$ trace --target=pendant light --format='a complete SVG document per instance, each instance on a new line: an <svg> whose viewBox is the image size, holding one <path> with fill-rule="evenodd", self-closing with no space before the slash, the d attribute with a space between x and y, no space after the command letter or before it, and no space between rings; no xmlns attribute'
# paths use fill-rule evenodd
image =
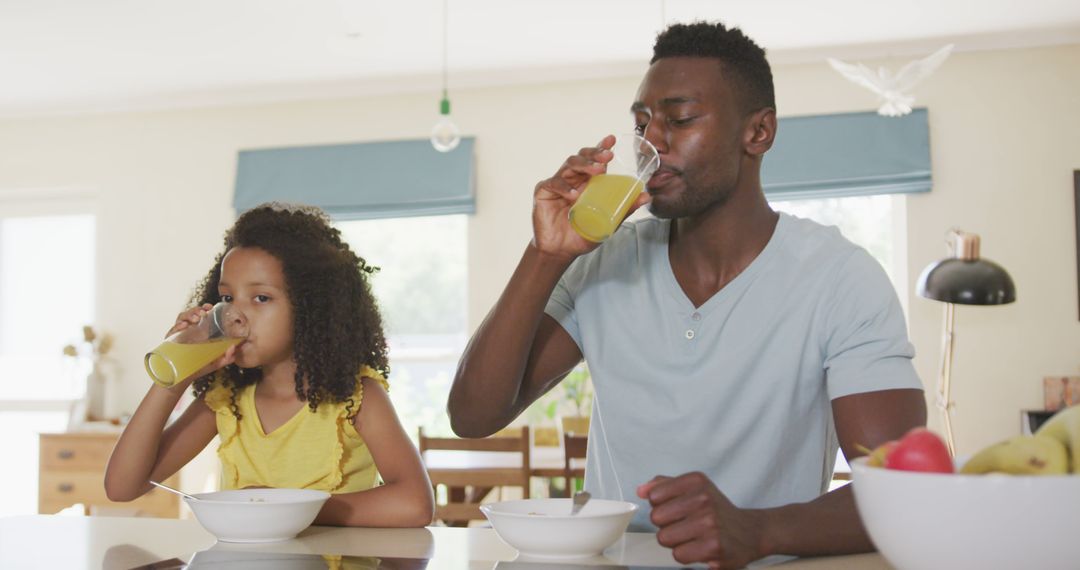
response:
<svg viewBox="0 0 1080 570"><path fill-rule="evenodd" d="M447 67L448 5L448 0L443 0L443 51L442 74L442 97L439 105L440 117L434 126L431 133L431 141L434 148L440 152L449 152L455 149L460 143L460 131L451 118L451 104L448 96L447 83Z"/></svg>

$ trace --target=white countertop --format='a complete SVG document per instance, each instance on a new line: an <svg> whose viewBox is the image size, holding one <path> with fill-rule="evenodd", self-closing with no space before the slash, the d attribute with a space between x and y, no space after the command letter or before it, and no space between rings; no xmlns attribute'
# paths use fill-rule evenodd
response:
<svg viewBox="0 0 1080 570"><path fill-rule="evenodd" d="M515 567L525 570L551 569L553 564L520 559L516 550L503 543L490 528L366 529L362 528L310 527L297 538L286 542L256 545L220 544L194 520L37 515L0 519L0 569L61 568L65 570L125 570L171 559L187 562L201 551L207 551L204 557L236 553L331 555L411 559L428 559L426 569L486 569ZM565 568L584 565L615 566L678 566L667 549L658 544L653 533L628 533L600 557L575 561ZM878 554L865 555L801 560L782 566L793 569L889 569Z"/></svg>

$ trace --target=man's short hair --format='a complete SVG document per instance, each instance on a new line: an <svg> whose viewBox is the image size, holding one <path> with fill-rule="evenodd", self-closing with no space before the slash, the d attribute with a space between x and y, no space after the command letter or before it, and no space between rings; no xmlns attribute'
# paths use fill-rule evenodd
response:
<svg viewBox="0 0 1080 570"><path fill-rule="evenodd" d="M765 56L765 51L738 28L727 28L722 23L696 22L689 24L674 24L658 34L650 64L664 58L677 57L700 57L715 58L721 61L724 70L729 72L737 94L742 100L744 111L754 111L767 107L776 108L771 68Z"/></svg>

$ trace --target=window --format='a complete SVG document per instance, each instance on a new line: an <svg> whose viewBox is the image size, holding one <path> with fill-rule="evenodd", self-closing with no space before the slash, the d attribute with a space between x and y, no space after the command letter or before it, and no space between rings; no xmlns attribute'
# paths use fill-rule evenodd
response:
<svg viewBox="0 0 1080 570"><path fill-rule="evenodd" d="M7 400L41 400L78 398L83 392L71 361L62 355L63 346L77 339L83 325L92 324L94 316L94 243L95 221L91 214L0 219L0 398Z"/></svg>
<svg viewBox="0 0 1080 570"><path fill-rule="evenodd" d="M434 435L451 435L449 420L445 411L450 387L466 337L466 215L441 216L345 221L336 224L354 251L367 262L381 268L370 280L381 310L389 346L391 398L408 434L415 439L419 425Z"/></svg>
<svg viewBox="0 0 1080 570"><path fill-rule="evenodd" d="M67 427L69 404L83 394L88 363L80 364L62 355L63 346L81 338L82 326L93 323L95 291L95 216L88 213L72 213L72 201L52 203L0 197L5 213L0 219L0 427L5 437L5 456L19 460L11 462L0 472L0 516L37 513L38 432L61 431Z"/></svg>

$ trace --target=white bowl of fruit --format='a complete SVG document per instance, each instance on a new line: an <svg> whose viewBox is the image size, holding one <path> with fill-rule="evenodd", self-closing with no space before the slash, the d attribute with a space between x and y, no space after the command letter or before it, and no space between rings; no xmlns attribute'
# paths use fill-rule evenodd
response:
<svg viewBox="0 0 1080 570"><path fill-rule="evenodd" d="M900 440L882 445L868 456L852 462L853 486L858 510L870 536L882 555L899 570L915 570L949 568L1007 569L1028 568L1046 570L1080 568L1080 552L1075 548L1080 535L1080 406L1058 413L1033 436L1021 436L983 449L954 469L943 441L925 428L914 430Z"/></svg>

